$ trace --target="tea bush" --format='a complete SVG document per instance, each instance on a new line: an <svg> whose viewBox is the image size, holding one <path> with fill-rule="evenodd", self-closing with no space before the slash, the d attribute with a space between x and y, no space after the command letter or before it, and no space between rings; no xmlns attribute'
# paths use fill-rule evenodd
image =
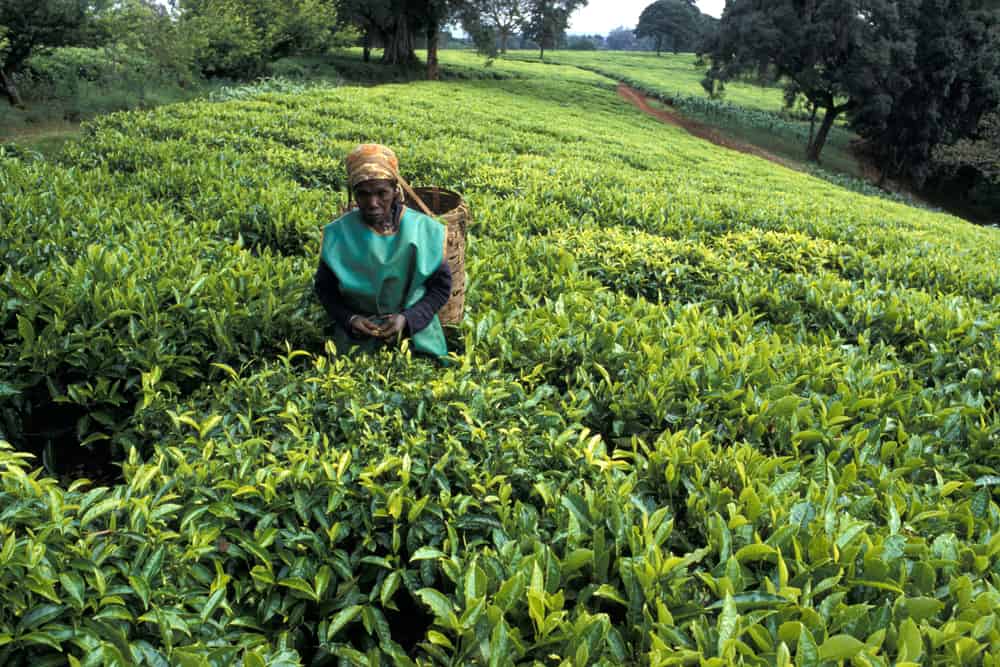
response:
<svg viewBox="0 0 1000 667"><path fill-rule="evenodd" d="M1000 663L999 505L1000 236L949 217L861 194L701 142L627 107L600 76L522 62L500 64L508 78L271 93L101 117L55 164L3 158L0 402L3 421L0 459L0 663L16 665L350 665L671 665L996 664ZM447 367L397 351L356 358L337 356L324 335L325 317L310 293L322 228L345 202L341 157L359 141L381 141L396 148L409 181L462 190L475 216L467 250L466 320L448 335L454 353ZM50 468L74 446L120 456L121 480L58 479L19 449L43 449Z"/></svg>

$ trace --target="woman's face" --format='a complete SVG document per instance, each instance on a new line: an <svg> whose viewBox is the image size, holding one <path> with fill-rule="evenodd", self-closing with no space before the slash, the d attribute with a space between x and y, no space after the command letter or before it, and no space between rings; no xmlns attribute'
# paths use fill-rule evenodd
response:
<svg viewBox="0 0 1000 667"><path fill-rule="evenodd" d="M364 181L356 185L354 189L354 195L363 219L368 225L384 225L388 223L392 205L396 194L395 185L391 180L374 180Z"/></svg>

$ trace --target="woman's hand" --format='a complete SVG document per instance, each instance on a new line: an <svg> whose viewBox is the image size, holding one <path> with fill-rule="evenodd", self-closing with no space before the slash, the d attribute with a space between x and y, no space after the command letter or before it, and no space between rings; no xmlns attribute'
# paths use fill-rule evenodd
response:
<svg viewBox="0 0 1000 667"><path fill-rule="evenodd" d="M406 326L406 318L401 314L393 314L373 318L357 315L353 316L350 321L350 326L353 334L358 337L372 337L384 340L397 339Z"/></svg>
<svg viewBox="0 0 1000 667"><path fill-rule="evenodd" d="M385 320L380 329L378 337L384 340L390 340L397 339L406 327L406 318L401 314L394 314L385 316Z"/></svg>
<svg viewBox="0 0 1000 667"><path fill-rule="evenodd" d="M352 333L358 337L381 337L381 330L380 326L366 317L360 315L356 315L351 318L349 323Z"/></svg>

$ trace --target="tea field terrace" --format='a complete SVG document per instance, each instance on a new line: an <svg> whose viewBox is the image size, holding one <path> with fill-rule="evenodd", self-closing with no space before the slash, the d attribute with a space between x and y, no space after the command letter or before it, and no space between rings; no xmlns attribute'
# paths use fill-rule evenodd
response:
<svg viewBox="0 0 1000 667"><path fill-rule="evenodd" d="M816 664L995 663L1000 651L997 532L1000 238L995 231L860 194L698 141L624 106L607 80L562 80L557 66L521 64L515 79L327 90L222 103L192 103L100 118L57 164L8 159L0 163L3 190L3 429L11 443L40 447L40 416L58 408L63 421L47 440L121 452L123 477L116 483L56 480L13 449L1 450L0 497L0 657L12 664L271 664L682 664ZM447 368L397 352L354 359L332 356L311 288L322 228L344 201L341 156L362 140L396 148L409 181L460 190L476 216L469 237L467 319L450 341L457 354ZM55 466L64 452L45 448Z"/></svg>

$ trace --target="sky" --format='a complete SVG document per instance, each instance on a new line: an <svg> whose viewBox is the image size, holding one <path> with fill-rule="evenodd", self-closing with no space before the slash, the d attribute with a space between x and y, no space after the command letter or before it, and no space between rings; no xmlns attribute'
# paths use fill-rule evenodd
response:
<svg viewBox="0 0 1000 667"><path fill-rule="evenodd" d="M571 17L567 32L578 34L606 34L611 30L619 26L634 28L638 22L638 18L644 8L651 3L651 0L589 0L588 4L575 12ZM698 0L697 5L704 13L719 17L725 4L724 0Z"/></svg>

